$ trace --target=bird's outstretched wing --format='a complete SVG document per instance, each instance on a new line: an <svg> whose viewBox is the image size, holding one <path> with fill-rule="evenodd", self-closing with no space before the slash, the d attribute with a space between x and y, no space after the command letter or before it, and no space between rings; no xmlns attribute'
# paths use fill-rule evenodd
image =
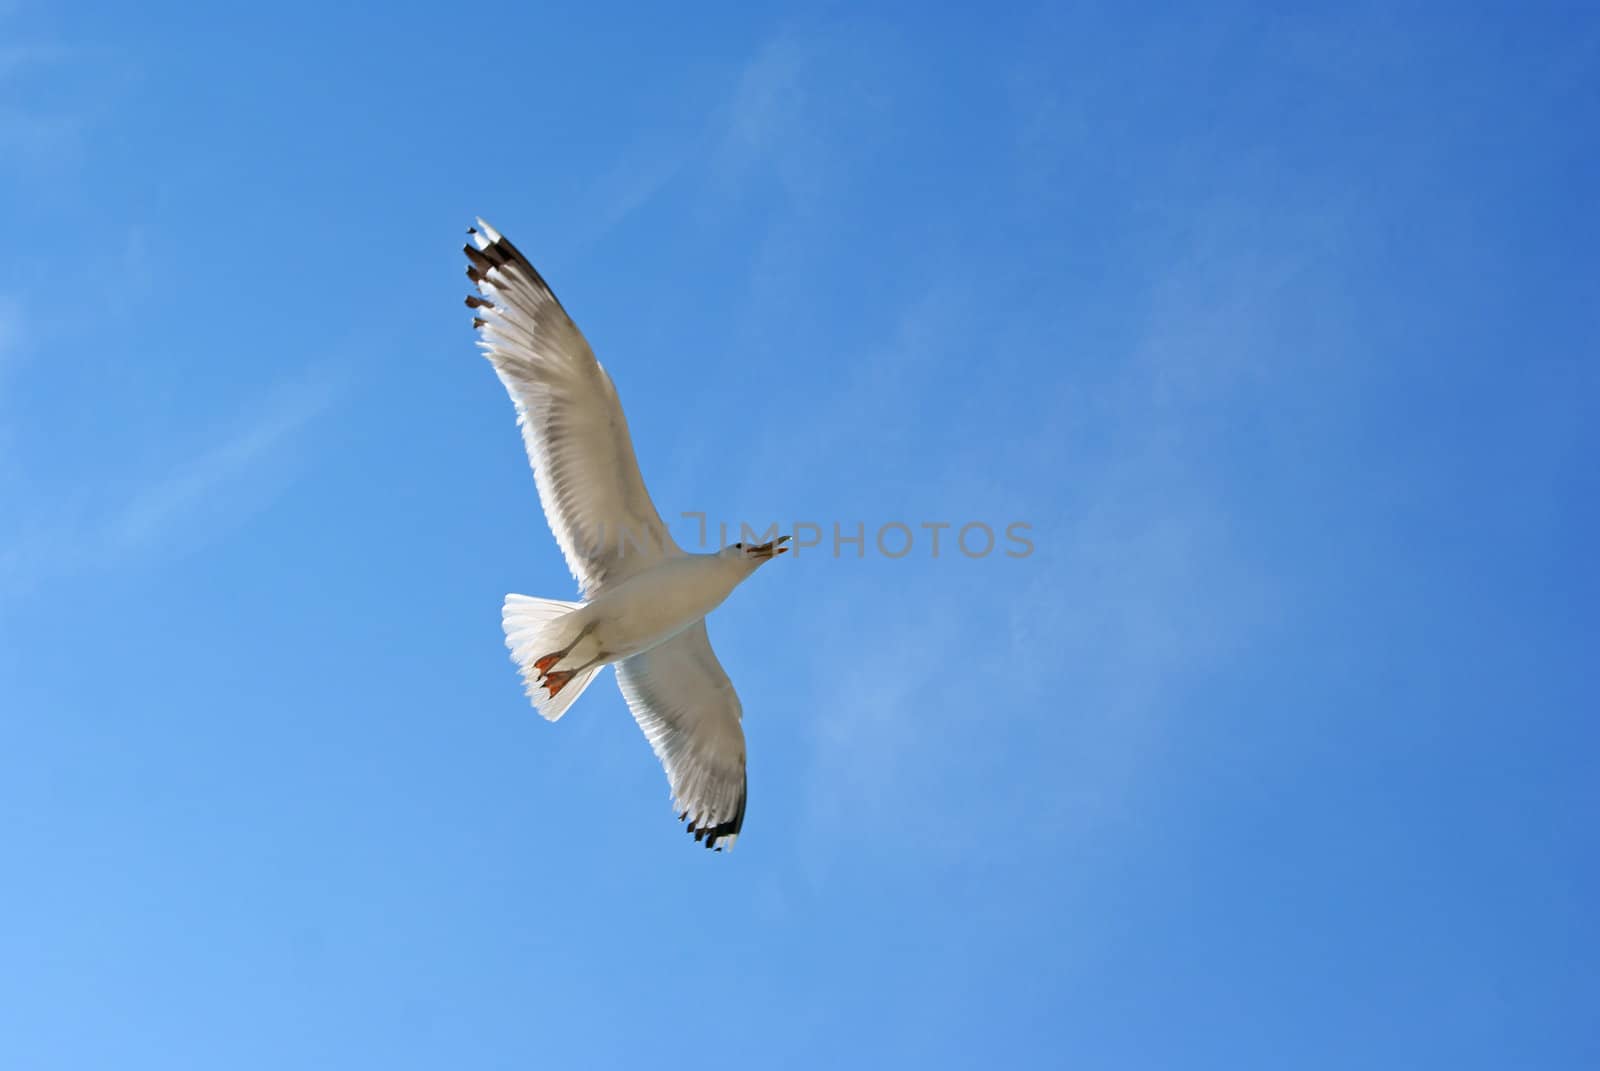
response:
<svg viewBox="0 0 1600 1071"><path fill-rule="evenodd" d="M479 218L464 251L469 261L467 272L479 293L467 297L481 346L512 399L547 521L585 598L669 556L683 554L670 537L644 485L616 389L582 335L538 272L510 242Z"/></svg>
<svg viewBox="0 0 1600 1071"><path fill-rule="evenodd" d="M742 827L746 806L747 784L741 703L728 677L712 651L703 619L656 647L617 663L617 678L621 692L667 774L679 819L688 819L688 829L709 848L732 847Z"/></svg>

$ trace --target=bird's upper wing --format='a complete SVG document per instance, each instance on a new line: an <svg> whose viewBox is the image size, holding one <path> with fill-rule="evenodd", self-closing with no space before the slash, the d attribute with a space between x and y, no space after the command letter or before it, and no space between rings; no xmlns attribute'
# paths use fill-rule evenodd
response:
<svg viewBox="0 0 1600 1071"><path fill-rule="evenodd" d="M656 647L617 663L617 678L623 696L666 771L679 819L689 819L688 829L709 848L731 847L740 831L745 813L747 783L741 703L728 677L712 651L703 619Z"/></svg>
<svg viewBox="0 0 1600 1071"><path fill-rule="evenodd" d="M474 310L480 345L512 398L547 520L585 597L681 551L672 540L645 488L616 389L580 332L538 272L513 245L481 219L471 232L474 244L463 247L470 263L467 272L479 292L465 299Z"/></svg>

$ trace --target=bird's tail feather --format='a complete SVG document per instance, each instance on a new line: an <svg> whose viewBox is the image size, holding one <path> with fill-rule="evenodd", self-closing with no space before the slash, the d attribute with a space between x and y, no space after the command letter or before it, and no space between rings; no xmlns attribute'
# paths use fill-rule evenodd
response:
<svg viewBox="0 0 1600 1071"><path fill-rule="evenodd" d="M603 666L595 666L575 673L552 696L541 681L536 661L560 647L561 619L571 612L580 608L583 604L511 594L506 597L503 607L502 624L512 659L518 666L525 683L525 689L533 705L544 718L550 721L559 719L588 686Z"/></svg>

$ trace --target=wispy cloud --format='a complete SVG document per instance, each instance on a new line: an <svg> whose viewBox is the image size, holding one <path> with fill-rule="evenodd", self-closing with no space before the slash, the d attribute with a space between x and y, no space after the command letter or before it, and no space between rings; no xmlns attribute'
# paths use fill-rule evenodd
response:
<svg viewBox="0 0 1600 1071"><path fill-rule="evenodd" d="M0 47L0 80L20 76L32 70L69 60L72 55L72 50L62 45L45 43L12 43ZM0 4L0 18L6 17L10 13Z"/></svg>
<svg viewBox="0 0 1600 1071"><path fill-rule="evenodd" d="M231 493L246 484L280 452L291 446L296 435L334 400L334 385L321 375L312 375L284 385L233 434L147 483L109 517L102 536L107 551L128 553L150 547L174 529L191 525L199 511L212 512L220 499L241 498Z"/></svg>
<svg viewBox="0 0 1600 1071"><path fill-rule="evenodd" d="M87 136L101 118L120 105L135 71L125 55L103 46L27 39L29 27L20 25L15 5L0 4L0 32L10 40L0 46L0 172L47 174L79 162L85 154Z"/></svg>
<svg viewBox="0 0 1600 1071"><path fill-rule="evenodd" d="M1184 690L1198 677L1231 663L1287 612L1287 594L1268 565L1251 558L1252 541L1239 520L1241 500L1228 432L1241 418L1261 422L1263 401L1293 396L1319 353L1300 342L1305 295L1325 300L1338 227L1318 219L1282 232L1280 244L1251 243L1248 221L1224 206L1199 215L1190 244L1173 252L1171 268L1146 289L1143 329L1108 377L1087 390L1064 381L1053 386L1084 428L1073 442L1041 436L1036 446L1063 482L1062 511L1052 520L1048 553L1038 555L1031 581L1010 603L1008 662L1035 669L1013 678L1019 707L1070 697L1072 711L1050 733L1060 746L1063 777L1079 789L1070 799L1088 815L1117 812L1159 754Z"/></svg>
<svg viewBox="0 0 1600 1071"><path fill-rule="evenodd" d="M20 348L22 319L20 301L11 295L0 295L0 374L3 374L12 356Z"/></svg>
<svg viewBox="0 0 1600 1071"><path fill-rule="evenodd" d="M13 378L23 350L23 318L21 301L12 295L0 294L0 488L4 488L12 458L10 437L12 432L7 410L12 402Z"/></svg>
<svg viewBox="0 0 1600 1071"><path fill-rule="evenodd" d="M654 197L680 173L696 146L690 142L653 139L635 143L624 150L610 170L593 183L588 195L588 208L584 215L587 222L580 244L580 250L598 242Z"/></svg>
<svg viewBox="0 0 1600 1071"><path fill-rule="evenodd" d="M80 116L67 111L41 109L16 103L23 95L15 91L18 84L32 80L70 59L70 50L55 44L14 43L0 48L0 87L5 90L4 103L0 103L0 156L11 168L44 166L77 153L80 149L84 124Z"/></svg>
<svg viewBox="0 0 1600 1071"><path fill-rule="evenodd" d="M723 184L722 201L756 179L774 179L791 212L819 210L844 186L852 163L871 155L892 123L892 100L884 87L901 60L900 40L892 30L865 20L851 20L827 25L783 30L769 38L741 69L737 81L719 118L709 157L714 179Z"/></svg>
<svg viewBox="0 0 1600 1071"><path fill-rule="evenodd" d="M835 603L802 606L799 633L822 637L799 705L814 714L811 798L804 829L814 869L851 850L852 831L887 825L937 860L982 841L1004 815L1008 833L1026 838L1094 837L1117 827L1161 758L1188 686L1236 659L1285 612L1285 596L1266 566L1250 559L1223 441L1228 424L1317 358L1292 346L1298 295L1319 291L1330 248L1314 228L1277 248L1219 241L1216 228L1200 226L1187 252L1144 291L1144 326L1123 352L1047 361L1059 338L1035 338L1035 391L1058 400L1047 423L988 421L963 427L918 409L918 369L938 369L943 347L966 345L971 315L935 294L906 306L903 325L873 362L898 386L888 390L870 366L833 398L818 398L819 426L834 429L834 449L871 448L886 421L927 437L929 450L897 488L912 498L971 503L974 516L1013 504L1035 527L1036 552L1025 561L955 561L924 569L857 571ZM974 471L968 453L938 449L938 431L982 444L984 467ZM1013 783L985 772L1016 767L1054 771ZM952 803L977 784L986 785L982 798Z"/></svg>
<svg viewBox="0 0 1600 1071"><path fill-rule="evenodd" d="M786 33L769 40L741 71L736 89L729 101L717 155L725 178L736 183L762 162L772 162L792 192L805 181L807 159L816 159L815 135L808 134L808 126L802 121L807 92L803 78L808 60L808 50L796 36Z"/></svg>
<svg viewBox="0 0 1600 1071"><path fill-rule="evenodd" d="M722 185L714 204L720 214L733 190L759 172L775 176L792 200L801 201L826 176L829 153L811 113L809 70L821 47L786 31L771 38L737 72L731 90L704 115L681 122L665 117L661 125L670 132L648 134L621 148L612 167L595 179L582 196L585 230L576 242L580 250L595 244L687 170L693 170L698 184Z"/></svg>
<svg viewBox="0 0 1600 1071"><path fill-rule="evenodd" d="M13 502L12 523L0 536L0 593L13 594L42 581L91 570L159 559L163 554L205 543L230 524L261 508L292 478L296 450L308 427L337 400L341 382L324 369L315 369L274 389L264 401L242 413L233 430L161 470L145 473L130 481L102 481L87 499L80 489L75 497L48 492Z"/></svg>

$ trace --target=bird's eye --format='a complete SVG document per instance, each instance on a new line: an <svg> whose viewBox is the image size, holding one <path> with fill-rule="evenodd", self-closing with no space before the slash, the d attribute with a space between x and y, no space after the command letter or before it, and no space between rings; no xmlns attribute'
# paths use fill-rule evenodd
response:
<svg viewBox="0 0 1600 1071"><path fill-rule="evenodd" d="M735 549L743 549L743 546L742 542L735 544Z"/></svg>

